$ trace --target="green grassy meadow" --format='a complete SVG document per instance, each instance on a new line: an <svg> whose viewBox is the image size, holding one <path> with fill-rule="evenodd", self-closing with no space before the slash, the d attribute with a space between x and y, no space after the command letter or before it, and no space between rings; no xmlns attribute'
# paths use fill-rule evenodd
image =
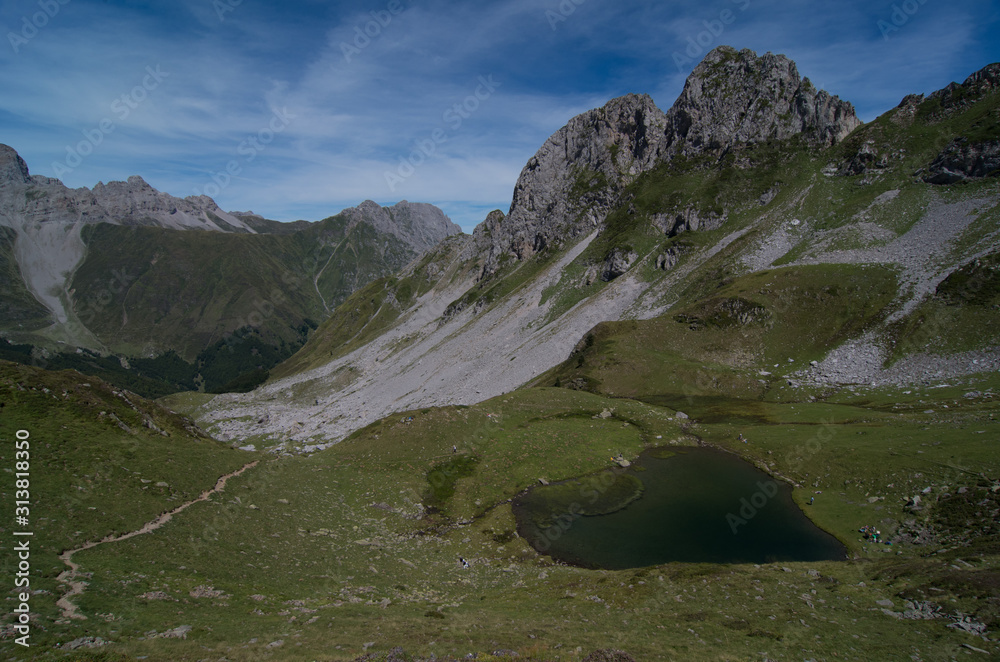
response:
<svg viewBox="0 0 1000 662"><path fill-rule="evenodd" d="M344 660L401 646L413 655L445 657L512 649L528 659L579 660L595 649L620 648L639 660L876 659L951 659L972 647L998 654L998 645L948 627L949 619L905 620L882 611L903 612L905 600L931 601L945 612L965 614L995 630L1000 620L997 564L1000 534L995 528L971 536L963 518L969 503L951 503L961 485L977 496L971 508L998 508L992 487L1000 476L995 396L967 399L960 391L841 393L816 402L731 401L733 416L712 415L719 403L691 397L682 419L671 408L562 388L528 388L470 407L436 408L403 413L368 427L329 450L306 457L282 458L238 452L172 429L166 464L151 435L132 435L93 421L63 437L98 443L59 450L54 441L75 414L28 384L51 377L21 373L5 375L8 393L20 382L30 390L4 400L5 439L15 427L31 428L39 493L55 499L36 529L38 587L32 649L22 651L3 641L7 659ZM795 484L795 497L813 521L838 537L850 550L849 562L760 565L671 564L623 571L587 570L553 563L519 538L509 500L533 484L591 474L611 466L611 454L634 457L645 448L697 442L731 450ZM57 554L73 544L142 523L251 459L262 460L206 502L196 504L155 532L85 550L73 558L88 575L86 592L74 599L86 621L63 620L54 604L61 591ZM856 530L870 523L890 536L921 528L929 532L922 544L869 545ZM58 654L56 646L87 635L115 643L101 648ZM120 465L172 484L168 492L150 493L141 482L127 480ZM927 488L929 508L912 514L904 509L905 499ZM127 465L129 447L147 443L148 456ZM123 449L112 460L91 454L97 447ZM68 531L54 510L68 514L78 532ZM976 385L982 393L997 388L996 379ZM85 475L93 480L89 493L78 489ZM108 408L113 395L89 405ZM76 477L58 470L71 461ZM72 373L58 373L70 391ZM937 413L923 414L931 396ZM186 638L164 638L178 627Z"/></svg>

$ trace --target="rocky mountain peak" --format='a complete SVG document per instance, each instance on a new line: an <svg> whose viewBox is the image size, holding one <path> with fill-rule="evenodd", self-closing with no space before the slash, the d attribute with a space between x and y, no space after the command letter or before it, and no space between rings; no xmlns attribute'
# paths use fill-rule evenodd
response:
<svg viewBox="0 0 1000 662"><path fill-rule="evenodd" d="M26 227L55 220L136 225L150 225L179 229L199 229L229 232L254 232L237 218L221 210L211 198L202 196L180 199L155 189L141 177L134 175L123 181L100 182L92 189L82 188L70 189L57 179L41 176L29 176L28 167L15 150L0 143L0 188L5 189L0 205L0 223L12 227Z"/></svg>
<svg viewBox="0 0 1000 662"><path fill-rule="evenodd" d="M973 103L985 95L1000 87L1000 63L993 63L974 73L961 84L953 82L941 89L936 91L929 95L929 99L937 99L945 111L959 110Z"/></svg>
<svg viewBox="0 0 1000 662"><path fill-rule="evenodd" d="M629 94L609 101L605 106L579 115L550 137L524 167L516 185L509 214L501 219L491 215L491 221L475 233L477 247L486 253L485 276L495 272L504 253L512 253L520 259L530 256L553 242L572 238L595 229L603 220L613 203L615 194L640 174L653 167L662 156L666 147L666 117L648 95Z"/></svg>
<svg viewBox="0 0 1000 662"><path fill-rule="evenodd" d="M136 175L128 176L127 181L110 181L106 184L99 182L93 189L94 194L99 197L141 194L146 195L155 194L158 192L140 176Z"/></svg>
<svg viewBox="0 0 1000 662"><path fill-rule="evenodd" d="M643 173L676 155L719 152L734 144L786 139L801 134L812 143L826 146L837 142L861 124L851 104L816 88L808 79L801 78L794 62L786 57L770 53L760 56L751 51L722 46L712 51L691 73L679 98L669 112L663 113L647 94L629 94L609 101L604 107L582 113L550 137L524 167L516 185L509 214L505 218L489 220L474 232L476 248L486 255L483 277L497 272L503 254L523 259L553 244L599 229L622 189Z"/></svg>
<svg viewBox="0 0 1000 662"><path fill-rule="evenodd" d="M964 84L967 87L975 87L979 92L984 92L996 89L1000 86L1000 63L992 63L968 77Z"/></svg>
<svg viewBox="0 0 1000 662"><path fill-rule="evenodd" d="M28 167L24 161L14 149L6 145L0 144L0 185L4 184L8 182L27 183L30 178Z"/></svg>
<svg viewBox="0 0 1000 662"><path fill-rule="evenodd" d="M709 53L690 75L680 96L668 113L673 147L682 154L721 150L733 144L780 140L801 134L810 142L829 145L839 141L861 124L851 104L816 88L808 79L800 77L795 63L783 55L768 53L760 56L748 49L738 51L728 46L720 46Z"/></svg>
<svg viewBox="0 0 1000 662"><path fill-rule="evenodd" d="M384 207L370 200L366 200L356 207L345 209L342 213L352 223L366 222L381 232L393 235L410 245L418 253L428 250L447 237L461 232L461 228L447 217L442 210L433 205L425 203L412 203L404 200L391 207Z"/></svg>

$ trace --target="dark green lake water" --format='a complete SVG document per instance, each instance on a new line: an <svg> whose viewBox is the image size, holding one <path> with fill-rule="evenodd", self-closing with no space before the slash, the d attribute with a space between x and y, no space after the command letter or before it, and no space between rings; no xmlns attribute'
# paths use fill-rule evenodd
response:
<svg viewBox="0 0 1000 662"><path fill-rule="evenodd" d="M519 533L538 550L566 563L617 570L673 562L757 563L788 561L845 560L847 551L837 539L815 526L791 499L791 488L732 454L705 448L671 448L672 456L661 458L659 448L645 453L626 472L644 483L642 497L612 514L591 516L577 514L601 498L600 486L611 481L594 480L574 490L579 498L568 506L564 489L556 508L546 496L547 487L531 489L513 502Z"/></svg>

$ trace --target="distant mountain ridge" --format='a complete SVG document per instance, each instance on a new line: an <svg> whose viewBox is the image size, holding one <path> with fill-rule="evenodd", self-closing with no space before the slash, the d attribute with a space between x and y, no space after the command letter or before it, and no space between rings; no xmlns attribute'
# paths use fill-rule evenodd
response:
<svg viewBox="0 0 1000 662"><path fill-rule="evenodd" d="M176 229L203 229L227 232L255 232L237 217L221 210L209 196L192 196L182 199L155 190L139 176L130 176L126 182L99 183L92 189L81 188L69 189L58 179L29 174L27 165L14 149L6 145L0 145L0 223L12 228L22 216L22 222L81 221L91 223L105 222L114 224L151 225Z"/></svg>
<svg viewBox="0 0 1000 662"><path fill-rule="evenodd" d="M178 198L156 190L136 175L123 182L100 183L92 189L69 189L56 179L31 175L24 160L11 147L0 146L0 331L17 342L56 348L62 346L148 358L172 351L187 361L205 362L198 356L223 341L231 351L233 334L256 338L253 343L239 342L240 351L273 356L255 361L246 356L220 372L216 382L241 367L263 369L290 354L331 310L358 288L398 269L459 229L434 205L403 201L386 209L370 201L318 222L277 223L250 213L226 213L208 196Z"/></svg>

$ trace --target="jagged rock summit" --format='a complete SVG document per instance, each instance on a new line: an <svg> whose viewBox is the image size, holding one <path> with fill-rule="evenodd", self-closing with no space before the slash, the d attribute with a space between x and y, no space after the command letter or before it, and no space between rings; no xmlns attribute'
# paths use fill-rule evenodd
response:
<svg viewBox="0 0 1000 662"><path fill-rule="evenodd" d="M446 237L460 233L462 229L456 224L440 209L434 205L426 203L414 203L404 200L391 207L383 207L369 199L357 207L345 209L342 213L353 222L366 222L381 232L393 235L412 247L416 252L421 253L433 247Z"/></svg>
<svg viewBox="0 0 1000 662"><path fill-rule="evenodd" d="M840 141L861 124L851 104L816 88L807 78L801 78L794 62L783 55L769 53L759 56L747 49L739 51L722 45L709 53L690 75L680 96L669 113L671 147L684 154L723 150L738 144L787 139L798 134L812 143L831 145Z"/></svg>
<svg viewBox="0 0 1000 662"><path fill-rule="evenodd" d="M23 184L28 182L30 177L28 168L25 162L14 149L6 145L0 144L0 187L7 185L8 182L19 184Z"/></svg>
<svg viewBox="0 0 1000 662"><path fill-rule="evenodd" d="M127 225L152 225L177 229L202 229L229 232L254 232L255 230L237 217L220 209L214 200L206 196L193 196L183 199L158 191L138 176L130 176L126 182L99 183L92 189L82 188L70 189L57 179L30 174L27 165L12 147L0 144L0 224L12 228L22 228L30 224L58 221L64 223L107 223Z"/></svg>
<svg viewBox="0 0 1000 662"><path fill-rule="evenodd" d="M851 104L814 87L808 78L801 78L794 62L784 56L720 46L707 55L689 76L682 93L668 113L660 110L648 95L629 94L576 117L550 137L522 171L515 188L510 212L504 217L492 216L474 231L476 249L486 256L483 276L495 274L504 255L525 259L552 243L571 239L600 228L622 189L645 172L680 155L719 154L740 144L787 139L797 135L816 145L834 145L861 124Z"/></svg>
<svg viewBox="0 0 1000 662"><path fill-rule="evenodd" d="M661 157L666 146L667 118L648 95L631 94L612 100L603 107L579 115L550 137L524 167L515 187L511 208L507 217L492 215L474 231L476 250L486 255L485 275L495 272L503 254L512 254L521 260L543 249L555 239L570 239L597 228L614 204L616 193L642 173L654 167Z"/></svg>

